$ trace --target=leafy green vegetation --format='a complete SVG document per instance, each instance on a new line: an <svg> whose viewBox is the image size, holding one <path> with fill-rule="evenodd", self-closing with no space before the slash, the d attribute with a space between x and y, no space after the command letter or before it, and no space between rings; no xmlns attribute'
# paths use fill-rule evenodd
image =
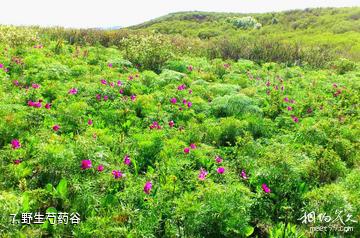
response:
<svg viewBox="0 0 360 238"><path fill-rule="evenodd" d="M4 237L326 237L359 237L360 196L359 115L359 8L338 8L259 14L238 14L193 12L172 14L138 26L117 31L76 30L6 27L0 27L0 208L0 234ZM55 218L50 218L43 224L11 224L11 214L17 214L16 219L21 220L21 213L78 213L81 219L79 224L51 224ZM342 211L343 221L354 229L348 232L331 230L319 233L310 232L311 226L328 224L322 220L307 224L301 220L305 213L325 214L335 219L337 210ZM343 225L339 219L331 224Z"/></svg>

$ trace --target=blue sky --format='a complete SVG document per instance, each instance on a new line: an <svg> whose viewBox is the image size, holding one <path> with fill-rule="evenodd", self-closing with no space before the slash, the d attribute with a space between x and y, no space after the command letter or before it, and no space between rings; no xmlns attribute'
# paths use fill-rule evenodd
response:
<svg viewBox="0 0 360 238"><path fill-rule="evenodd" d="M60 1L56 0L0 0L1 11L0 16L0 24L28 25L79 27L85 28L92 27L127 26L137 24L172 12L196 10L203 11L228 12L240 12L245 13L262 12L279 11L293 9L302 9L312 7L330 7L353 6L360 6L360 0L266 0L223 0L219 1L215 0L128 0L124 1L120 0L64 0Z"/></svg>

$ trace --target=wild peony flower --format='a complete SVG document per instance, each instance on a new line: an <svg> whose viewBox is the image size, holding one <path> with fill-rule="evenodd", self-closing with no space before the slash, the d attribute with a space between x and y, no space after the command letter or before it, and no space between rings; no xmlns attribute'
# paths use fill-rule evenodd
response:
<svg viewBox="0 0 360 238"><path fill-rule="evenodd" d="M19 85L19 81L18 80L14 80L13 83L14 85L18 86Z"/></svg>
<svg viewBox="0 0 360 238"><path fill-rule="evenodd" d="M193 143L191 144L190 145L191 149L196 149L196 145Z"/></svg>
<svg viewBox="0 0 360 238"><path fill-rule="evenodd" d="M104 95L103 99L104 97L104 101L107 101L108 100L108 96L106 95Z"/></svg>
<svg viewBox="0 0 360 238"><path fill-rule="evenodd" d="M294 122L297 123L299 122L299 119L295 116L293 115L291 116Z"/></svg>
<svg viewBox="0 0 360 238"><path fill-rule="evenodd" d="M180 85L176 88L180 91L181 91L185 89L186 89L186 85L184 84Z"/></svg>
<svg viewBox="0 0 360 238"><path fill-rule="evenodd" d="M284 86L281 86L281 91L284 91Z"/></svg>
<svg viewBox="0 0 360 238"><path fill-rule="evenodd" d="M122 172L119 170L113 170L112 173L113 174L115 179L118 179L123 177L124 176Z"/></svg>
<svg viewBox="0 0 360 238"><path fill-rule="evenodd" d="M295 100L293 98L292 100L291 98L290 103L295 104Z"/></svg>
<svg viewBox="0 0 360 238"><path fill-rule="evenodd" d="M129 75L128 78L129 80L133 80L135 78L131 75Z"/></svg>
<svg viewBox="0 0 360 238"><path fill-rule="evenodd" d="M265 193L270 193L271 191L269 187L268 189L268 186L264 183L263 185L262 183L262 188Z"/></svg>
<svg viewBox="0 0 360 238"><path fill-rule="evenodd" d="M190 71L193 71L193 67L194 66L190 65L186 68Z"/></svg>
<svg viewBox="0 0 360 238"><path fill-rule="evenodd" d="M102 172L104 170L104 166L100 164L100 165L97 166L97 170L98 172Z"/></svg>
<svg viewBox="0 0 360 238"><path fill-rule="evenodd" d="M88 121L88 125L92 125L93 123L93 122L90 118Z"/></svg>
<svg viewBox="0 0 360 238"><path fill-rule="evenodd" d="M294 109L290 106L288 106L287 109L288 111L292 111Z"/></svg>
<svg viewBox="0 0 360 238"><path fill-rule="evenodd" d="M0 64L0 69L5 67L4 66L3 64Z"/></svg>
<svg viewBox="0 0 360 238"><path fill-rule="evenodd" d="M190 88L189 93L189 94L193 94L191 93L193 92Z"/></svg>
<svg viewBox="0 0 360 238"><path fill-rule="evenodd" d="M101 95L99 94L97 94L96 97L97 100L101 100Z"/></svg>
<svg viewBox="0 0 360 238"><path fill-rule="evenodd" d="M220 167L217 169L217 173L222 174L225 172L225 168L224 167Z"/></svg>
<svg viewBox="0 0 360 238"><path fill-rule="evenodd" d="M125 155L124 160L124 164L129 165L130 165L131 161L129 155Z"/></svg>
<svg viewBox="0 0 360 238"><path fill-rule="evenodd" d="M106 85L107 85L107 81L104 79L102 79L100 80L101 84Z"/></svg>
<svg viewBox="0 0 360 238"><path fill-rule="evenodd" d="M144 191L146 194L150 194L152 188L152 184L151 181L147 181L144 186Z"/></svg>
<svg viewBox="0 0 360 238"><path fill-rule="evenodd" d="M81 165L81 167L83 170L91 168L92 166L91 160L82 160Z"/></svg>
<svg viewBox="0 0 360 238"><path fill-rule="evenodd" d="M114 82L110 82L109 86L110 84L110 87L114 87Z"/></svg>
<svg viewBox="0 0 360 238"><path fill-rule="evenodd" d="M192 107L192 102L187 102L187 104L188 108Z"/></svg>
<svg viewBox="0 0 360 238"><path fill-rule="evenodd" d="M37 108L41 108L42 107L42 103L39 101L40 102L35 102L34 101L33 106Z"/></svg>
<svg viewBox="0 0 360 238"><path fill-rule="evenodd" d="M208 173L208 172L202 168L201 168L199 173L198 178L203 181L203 179L204 181L206 177Z"/></svg>
<svg viewBox="0 0 360 238"><path fill-rule="evenodd" d="M172 104L176 104L177 103L177 99L175 98L171 98L170 101Z"/></svg>
<svg viewBox="0 0 360 238"><path fill-rule="evenodd" d="M308 112L309 114L313 112L312 108L308 108L307 110L307 114Z"/></svg>
<svg viewBox="0 0 360 238"><path fill-rule="evenodd" d="M34 106L34 102L30 100L29 100L27 104L29 105L27 106L32 106L30 107Z"/></svg>
<svg viewBox="0 0 360 238"><path fill-rule="evenodd" d="M183 150L185 154L188 154L190 152L190 148L186 147L187 148L183 148L185 149Z"/></svg>
<svg viewBox="0 0 360 238"><path fill-rule="evenodd" d="M50 109L51 108L51 104L49 103L48 102L45 106L46 109Z"/></svg>
<svg viewBox="0 0 360 238"><path fill-rule="evenodd" d="M21 163L23 161L19 159L15 159L17 160L14 160L14 164L17 165Z"/></svg>
<svg viewBox="0 0 360 238"><path fill-rule="evenodd" d="M73 89L70 89L68 93L72 95L74 95L78 93L78 90L75 88L71 88Z"/></svg>
<svg viewBox="0 0 360 238"><path fill-rule="evenodd" d="M120 86L122 85L122 83L119 79L119 81L117 81L117 85Z"/></svg>
<svg viewBox="0 0 360 238"><path fill-rule="evenodd" d="M248 178L244 169L243 171L242 169L241 176L243 179L247 179Z"/></svg>
<svg viewBox="0 0 360 238"><path fill-rule="evenodd" d="M172 128L174 125L175 124L174 121L171 120L169 123L169 126Z"/></svg>
<svg viewBox="0 0 360 238"><path fill-rule="evenodd" d="M157 123L159 122L155 121L150 125L150 129L161 129L161 126Z"/></svg>
<svg viewBox="0 0 360 238"><path fill-rule="evenodd" d="M20 141L18 139L14 139L11 141L12 149L19 149L21 146Z"/></svg>
<svg viewBox="0 0 360 238"><path fill-rule="evenodd" d="M270 81L267 81L266 84L267 88L268 87L271 85Z"/></svg>
<svg viewBox="0 0 360 238"><path fill-rule="evenodd" d="M112 62L111 64L110 62L108 65L109 68L112 68L113 66Z"/></svg>
<svg viewBox="0 0 360 238"><path fill-rule="evenodd" d="M124 92L124 89L120 89L119 92L121 94L125 93Z"/></svg>
<svg viewBox="0 0 360 238"><path fill-rule="evenodd" d="M289 98L287 97L285 97L284 100L285 102L289 102Z"/></svg>
<svg viewBox="0 0 360 238"><path fill-rule="evenodd" d="M136 99L136 95L131 95L131 97L130 97L132 101L135 101Z"/></svg>
<svg viewBox="0 0 360 238"><path fill-rule="evenodd" d="M60 128L60 126L58 125L54 125L53 128L54 131L58 131Z"/></svg>
<svg viewBox="0 0 360 238"><path fill-rule="evenodd" d="M182 102L185 106L187 104L187 100L185 99L183 99Z"/></svg>
<svg viewBox="0 0 360 238"><path fill-rule="evenodd" d="M224 160L219 156L215 156L215 159L216 163L220 163Z"/></svg>
<svg viewBox="0 0 360 238"><path fill-rule="evenodd" d="M38 84L32 84L32 88L36 89L40 87L40 85Z"/></svg>

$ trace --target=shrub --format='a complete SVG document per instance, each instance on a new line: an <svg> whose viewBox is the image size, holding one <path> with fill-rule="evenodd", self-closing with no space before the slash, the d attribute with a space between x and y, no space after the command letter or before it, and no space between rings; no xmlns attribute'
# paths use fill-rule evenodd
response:
<svg viewBox="0 0 360 238"><path fill-rule="evenodd" d="M254 18L250 16L246 16L248 17L236 18L231 20L232 24L236 27L242 29L252 29L257 28L255 29L261 28L261 24L257 22L258 21Z"/></svg>
<svg viewBox="0 0 360 238"><path fill-rule="evenodd" d="M256 106L254 104L253 100L246 96L242 94L237 94L235 95L226 95L222 97L218 97L214 99L211 103L211 108L214 115L218 117L235 116L240 116L244 115L248 113L256 114L260 114L261 110Z"/></svg>

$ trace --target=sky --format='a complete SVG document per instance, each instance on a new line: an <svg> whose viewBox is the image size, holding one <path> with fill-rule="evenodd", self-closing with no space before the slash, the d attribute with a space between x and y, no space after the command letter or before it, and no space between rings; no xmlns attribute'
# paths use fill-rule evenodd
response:
<svg viewBox="0 0 360 238"><path fill-rule="evenodd" d="M360 0L125 0L61 0L0 0L0 24L23 25L58 26L81 28L121 26L125 27L138 24L173 12L184 11L192 11L196 10L201 11L226 12L255 13L319 7L331 7L360 6Z"/></svg>

